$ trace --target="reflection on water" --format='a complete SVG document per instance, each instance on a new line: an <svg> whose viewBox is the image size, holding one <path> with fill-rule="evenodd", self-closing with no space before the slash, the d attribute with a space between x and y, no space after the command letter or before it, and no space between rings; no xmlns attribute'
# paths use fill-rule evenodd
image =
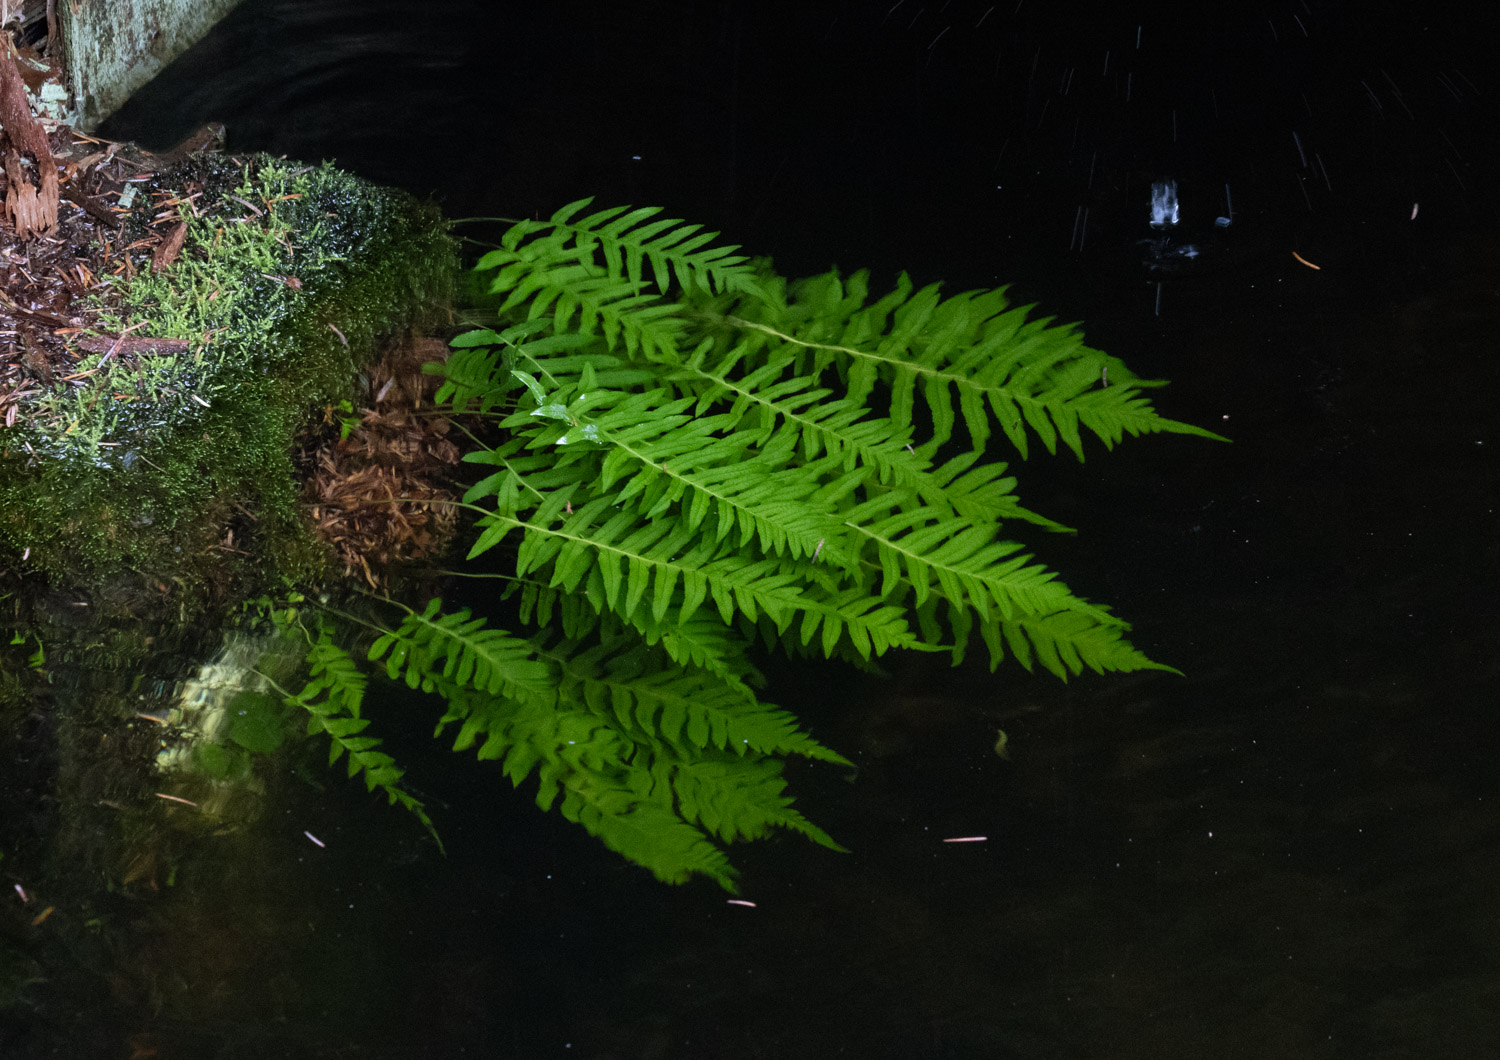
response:
<svg viewBox="0 0 1500 1060"><path fill-rule="evenodd" d="M14 639L43 646L46 656L21 669L14 651L8 658L2 731L8 735L2 868L6 876L4 990L5 1056L118 1055L125 1037L144 1050L157 1023L203 1027L305 1014L305 988L287 982L274 957L303 939L275 869L274 811L306 801L312 789L294 779L297 748L278 755L289 721L277 698L266 694L267 678L294 672L299 657L270 635L234 630L219 634L136 612L96 618L97 598L59 594L41 599Z"/></svg>

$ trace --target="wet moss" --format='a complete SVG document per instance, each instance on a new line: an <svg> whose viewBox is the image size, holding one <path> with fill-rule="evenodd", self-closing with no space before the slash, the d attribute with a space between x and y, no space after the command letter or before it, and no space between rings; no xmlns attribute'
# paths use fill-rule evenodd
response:
<svg viewBox="0 0 1500 1060"><path fill-rule="evenodd" d="M358 366L373 360L379 338L403 326L431 324L448 303L457 269L456 249L436 209L328 166L308 167L263 156L243 160L212 156L190 160L145 182L118 239L127 247L162 222L163 204L187 225L181 255L170 267L153 276L149 249L130 249L132 279L118 280L94 308L93 333L177 340L179 348L129 357L101 351L79 361L87 385L60 381L32 398L19 423L0 430L0 538L13 566L76 584L96 583L127 571L147 572L160 579L207 576L206 569L249 553L262 573L305 574L319 555L296 512L292 461L293 439L312 411L355 396Z"/></svg>

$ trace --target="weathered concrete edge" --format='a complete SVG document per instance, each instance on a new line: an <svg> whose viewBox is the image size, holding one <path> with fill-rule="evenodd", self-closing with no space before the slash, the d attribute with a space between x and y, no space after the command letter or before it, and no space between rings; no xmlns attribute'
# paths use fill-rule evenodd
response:
<svg viewBox="0 0 1500 1060"><path fill-rule="evenodd" d="M137 90L201 38L238 4L240 0L88 0L81 4L58 4L69 84L75 103L78 129L88 134L120 107Z"/></svg>

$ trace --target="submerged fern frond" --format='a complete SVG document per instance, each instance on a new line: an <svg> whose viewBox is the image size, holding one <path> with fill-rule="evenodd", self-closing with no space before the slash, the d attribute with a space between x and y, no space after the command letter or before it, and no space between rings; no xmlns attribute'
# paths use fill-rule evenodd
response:
<svg viewBox="0 0 1500 1060"><path fill-rule="evenodd" d="M622 729L649 740L658 737L686 760L707 749L731 752L737 756L794 754L844 765L852 763L804 734L792 714L757 700L743 685L722 681L709 671L678 666L656 667L638 637L617 635L589 648L569 641L542 653L560 666L562 694L600 714L612 713Z"/></svg>
<svg viewBox="0 0 1500 1060"><path fill-rule="evenodd" d="M683 818L727 842L764 837L774 827L791 829L830 849L846 853L846 849L792 808L793 799L783 794L786 786L780 761L703 756L687 762L660 758L652 772L660 788L669 788ZM668 778L665 785L660 782L664 774Z"/></svg>
<svg viewBox="0 0 1500 1060"><path fill-rule="evenodd" d="M549 810L561 796L560 810L616 850L670 882L681 882L693 873L708 875L732 890L733 869L703 832L699 802L677 803L654 777L658 762L670 761L679 769L691 769L704 760L720 762L725 775L760 777L759 783L721 792L715 805L735 823L731 829L712 824L706 829L726 841L759 836L776 827L788 827L837 847L819 830L789 808L781 786L768 778L780 768L770 754L795 754L846 765L847 761L802 732L790 715L703 671L655 664L653 654L638 638L619 627L609 639L589 646L566 640L548 647L543 633L531 643L534 654L556 668L558 699L553 707L457 683L452 674L433 673L425 686L443 697L449 707L437 730L458 724L453 750L477 749L478 758L501 761L504 774L518 787L536 774L538 806Z"/></svg>
<svg viewBox="0 0 1500 1060"><path fill-rule="evenodd" d="M341 756L346 758L349 778L362 774L368 791L383 790L390 804L399 804L415 815L442 850L442 843L421 801L404 789L400 783L404 773L391 756L378 749L380 740L363 734L370 721L360 716L367 680L347 652L335 644L328 629L320 625L308 651L309 679L299 693L283 696L286 703L308 712L307 735L326 734L330 740L328 765L333 766Z"/></svg>

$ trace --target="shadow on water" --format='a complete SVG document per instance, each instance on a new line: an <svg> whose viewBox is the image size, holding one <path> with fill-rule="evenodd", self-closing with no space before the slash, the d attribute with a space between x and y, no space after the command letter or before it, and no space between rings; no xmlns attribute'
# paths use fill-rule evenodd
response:
<svg viewBox="0 0 1500 1060"><path fill-rule="evenodd" d="M1048 18L956 4L947 37L935 11L847 4L828 14L729 4L701 16L549 14L252 0L119 115L109 133L168 143L210 118L228 122L232 146L337 158L365 175L443 197L452 213L532 213L590 192L710 222L794 273L865 262L974 285L1015 279L1144 374L1173 378L1158 407L1236 438L1229 448L1178 438L1136 439L1081 466L1039 455L1019 471L1026 502L1081 533L1030 543L1084 595L1118 605L1148 652L1187 672L1072 681L898 659L884 679L789 670L775 696L858 764L857 775L795 768L799 806L854 851L842 857L784 840L735 851L751 908L729 906L710 886L666 890L509 790L494 770L431 746L428 707L397 697L370 707L444 834L444 860L405 817L284 756L207 829L192 808L160 799L157 722L227 649L220 634L92 628L54 607L44 681L15 646L6 667L0 1056L575 1056L595 1058L1477 1056L1500 1038L1494 995L1500 818L1496 818L1493 617L1500 502L1492 420L1500 291L1486 97L1470 95L1454 22L1392 7L1374 21L1304 4L1306 37L1279 7L1264 38L1254 9L1216 31L1223 74L1201 55L1126 108L1124 79L1164 69L1124 17L1096 21L1074 42ZM1236 187L1230 263L1165 280L1160 300L1138 253L1152 182L1179 165L1185 208L1221 213L1218 184ZM621 40L646 59L619 73ZM1171 154L1172 102L1187 155Z"/></svg>

